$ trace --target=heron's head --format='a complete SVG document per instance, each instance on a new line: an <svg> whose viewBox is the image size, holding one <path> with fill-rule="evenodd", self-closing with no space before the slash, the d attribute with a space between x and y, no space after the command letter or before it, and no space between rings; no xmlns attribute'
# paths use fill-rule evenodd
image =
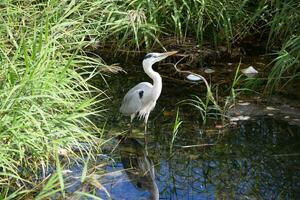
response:
<svg viewBox="0 0 300 200"><path fill-rule="evenodd" d="M143 64L153 65L153 64L162 60L171 55L173 55L177 53L177 51L169 51L171 52L159 53L149 53L144 57Z"/></svg>

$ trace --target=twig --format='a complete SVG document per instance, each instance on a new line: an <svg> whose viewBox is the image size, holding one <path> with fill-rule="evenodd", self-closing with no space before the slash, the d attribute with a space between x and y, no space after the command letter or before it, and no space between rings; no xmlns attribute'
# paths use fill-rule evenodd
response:
<svg viewBox="0 0 300 200"><path fill-rule="evenodd" d="M201 75L198 74L187 70L180 70L177 66L181 61L187 57L188 56L183 56L185 57L182 57L179 61L174 64L173 65L173 66L177 72L187 74L189 74L187 75L191 74L198 77L202 79L205 84L207 91L207 96L212 102L216 107L217 108L220 110L220 108L212 94L208 81Z"/></svg>
<svg viewBox="0 0 300 200"><path fill-rule="evenodd" d="M182 146L179 147L183 148L189 148L198 147L211 146L216 145L214 144L200 144L196 145L192 145Z"/></svg>
<svg viewBox="0 0 300 200"><path fill-rule="evenodd" d="M209 85L207 81L203 76L187 70L180 70L177 66L181 61L187 57L189 56L185 56L183 57L179 60L179 61L174 64L173 65L176 71L180 73L191 74L200 78L204 81L205 84L209 91L210 91L210 89Z"/></svg>

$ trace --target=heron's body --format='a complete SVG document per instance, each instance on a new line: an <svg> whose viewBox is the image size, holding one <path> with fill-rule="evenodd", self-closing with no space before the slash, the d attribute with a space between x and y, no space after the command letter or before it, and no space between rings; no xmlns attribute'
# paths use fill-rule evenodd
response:
<svg viewBox="0 0 300 200"><path fill-rule="evenodd" d="M152 97L153 86L151 83L147 82L143 82L138 84L134 87L128 91L123 100L122 107L121 105L120 111L125 115L131 116L132 115L138 114L139 116L145 118L146 114L153 110L157 101L158 97L156 98Z"/></svg>
<svg viewBox="0 0 300 200"><path fill-rule="evenodd" d="M148 82L142 82L138 84L129 90L124 97L122 103L120 110L121 113L127 116L131 116L131 122L137 114L141 118L145 118L145 131L146 129L148 120L150 112L155 108L156 102L160 95L162 90L162 80L160 75L152 69L152 65L156 62L160 61L168 56L177 53L175 52L168 52L166 53L155 53L147 54L143 62L143 68L145 72L153 81L153 85Z"/></svg>

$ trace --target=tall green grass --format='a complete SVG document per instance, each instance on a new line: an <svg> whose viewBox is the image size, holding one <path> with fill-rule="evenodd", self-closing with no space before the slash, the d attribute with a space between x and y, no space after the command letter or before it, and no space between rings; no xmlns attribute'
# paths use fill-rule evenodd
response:
<svg viewBox="0 0 300 200"><path fill-rule="evenodd" d="M279 91L283 89L290 83L294 81L299 81L300 73L300 35L292 37L289 40L284 43L281 49L281 50L276 53L276 57L272 62L271 64L273 65L270 73L269 74L265 88L265 93L269 94L275 91Z"/></svg>
<svg viewBox="0 0 300 200"><path fill-rule="evenodd" d="M123 49L128 50L145 48L150 49L155 45L162 45L165 37L173 37L180 42L184 41L187 37L194 38L201 44L206 40L210 40L214 43L220 42L225 43L230 46L239 29L247 17L247 14L244 7L247 1L243 0L234 1L230 0L190 0L178 1L172 0L162 1L156 0L150 1L140 0L128 1L130 0L118 1L114 1L94 0L87 4L81 12L85 19L99 34L97 36L100 40L102 44L114 44L112 49Z"/></svg>
<svg viewBox="0 0 300 200"><path fill-rule="evenodd" d="M270 17L269 21L265 24L268 26L266 27L270 29L268 35L268 48L270 48L274 46L275 45L283 45L283 44L288 42L294 35L299 35L300 29L300 22L299 24L300 16L300 5L298 1L294 0L275 0L270 6L268 10L266 12Z"/></svg>
<svg viewBox="0 0 300 200"><path fill-rule="evenodd" d="M194 39L200 46L205 42L209 42L211 46L226 45L230 49L232 45L236 44L247 36L254 34L266 39L265 45L267 52L274 52L273 49L280 46L283 46L276 59L276 63L270 75L266 90L270 89L270 83L278 84L272 80L282 78L283 73L278 73L284 68L291 68L283 63L279 64L279 60L285 62L286 57L281 54L286 50L284 46L289 44L293 37L299 35L300 29L300 3L296 0L281 0L267 1L261 0L257 1L241 0L236 1L228 0L188 0L180 1L172 0L160 1L156 0L152 1L138 0L130 1L127 0L123 1L98 1L98 5L102 4L96 28L100 32L106 32L104 42L116 43L117 48L113 45L114 50L123 49L128 50L145 48L149 50L155 45L164 46L164 37L175 37L174 42L183 42L187 39Z"/></svg>
<svg viewBox="0 0 300 200"><path fill-rule="evenodd" d="M267 83L265 87L264 92L268 94L281 90L294 81L299 81L300 71L300 13L300 5L298 1L292 0L288 0L282 1L276 0L273 5L273 9L269 12L272 18L268 24L270 26L270 30L268 40L268 48L275 46L281 45L280 50L277 50L275 54L276 58L269 64L273 66L272 67L268 77Z"/></svg>
<svg viewBox="0 0 300 200"><path fill-rule="evenodd" d="M71 159L77 159L83 156L87 150L91 151L99 146L100 138L96 137L98 129L91 121L91 116L99 116L102 108L97 107L104 96L99 96L102 92L88 84L88 80L96 74L98 70L92 70L105 66L96 59L85 56L83 49L92 42L85 39L87 35L94 34L94 29L89 29L89 25L81 14L80 7L84 4L73 1L11 1L7 0L0 3L0 67L0 165L0 198L11 199L17 199L30 198L41 189L46 181L41 178L46 175L49 168L59 162L58 154ZM59 173L59 182L62 189L56 193L64 191L62 175ZM56 178L54 174L49 183ZM46 184L45 187L53 187Z"/></svg>
<svg viewBox="0 0 300 200"><path fill-rule="evenodd" d="M269 73L266 78L254 78L245 83L252 88L263 87L264 93L269 94L282 90L288 85L299 80L299 60L300 52L299 48L300 18L300 5L298 1L294 0L277 0L273 1L260 1L253 12L252 23L257 25L261 35L266 35L266 51L271 54L274 60L269 65L268 69Z"/></svg>

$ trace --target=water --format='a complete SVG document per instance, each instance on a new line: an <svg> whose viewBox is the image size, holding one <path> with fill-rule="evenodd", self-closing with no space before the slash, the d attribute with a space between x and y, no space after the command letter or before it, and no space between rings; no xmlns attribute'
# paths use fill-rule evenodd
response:
<svg viewBox="0 0 300 200"><path fill-rule="evenodd" d="M117 75L108 80L114 101L110 102L111 109L107 123L107 132L109 136L123 135L115 139L108 145L107 150L114 160L105 168L108 173L101 181L113 199L157 199L187 199L296 199L300 194L300 135L299 126L291 125L284 121L268 117L259 117L240 122L235 127L219 129L214 127L220 123L212 119L207 126L203 127L200 122L200 115L194 108L186 106L180 106L180 117L183 122L173 144L171 143L173 134L172 133L177 108L176 104L180 101L191 97L191 95L204 93L203 88L189 83L175 81L169 78L163 78L164 86L163 92L154 111L150 114L149 133L147 137L147 148L144 142L143 125L141 121L135 120L133 134L125 136L128 129L128 120L117 112L122 98L129 88L142 81L148 80L138 67L137 72L131 72L127 75ZM108 197L103 192L98 191L98 195L105 199ZM111 145L118 147L112 150ZM167 70L164 75L168 77Z"/></svg>
<svg viewBox="0 0 300 200"><path fill-rule="evenodd" d="M144 184L149 185L152 176L147 173L144 177L139 165L148 166L150 172L152 166L156 174L154 180L160 192L160 199L217 199L221 198L230 199L275 199L282 198L293 199L297 197L300 191L300 170L299 149L300 133L297 128L291 127L269 119L261 119L254 121L242 123L238 128L225 132L214 132L192 133L187 130L181 131L175 141L172 153L170 149L171 134L153 133L148 145L148 155L145 151L142 139L128 138L119 145L119 149L115 153L115 163L107 167L107 171L117 171L131 166L127 164L131 160L138 160L144 164L137 165L132 161L131 167L137 170L135 178L130 176L125 172L120 172L118 176L109 177L105 184L114 199L138 199L148 195L156 186L140 187ZM204 147L200 144L212 144ZM189 147L187 145L200 145Z"/></svg>

